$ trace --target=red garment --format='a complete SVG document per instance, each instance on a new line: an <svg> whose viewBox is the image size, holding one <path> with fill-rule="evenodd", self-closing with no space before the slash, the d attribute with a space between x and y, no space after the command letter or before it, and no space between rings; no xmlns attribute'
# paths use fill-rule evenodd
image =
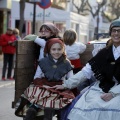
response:
<svg viewBox="0 0 120 120"><path fill-rule="evenodd" d="M17 38L13 35L10 35L6 33L6 34L1 35L0 40L0 46L2 46L2 51L3 53L14 54L15 52L15 46L13 46L9 44L8 45L8 41L10 41L14 42L16 39Z"/></svg>
<svg viewBox="0 0 120 120"><path fill-rule="evenodd" d="M70 60L72 65L74 65L74 68L82 68L83 66L80 59L76 59L74 60Z"/></svg>

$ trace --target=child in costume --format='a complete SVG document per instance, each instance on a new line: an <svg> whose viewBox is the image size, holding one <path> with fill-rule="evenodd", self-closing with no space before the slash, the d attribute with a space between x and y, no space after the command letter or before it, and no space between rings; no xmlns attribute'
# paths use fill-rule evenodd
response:
<svg viewBox="0 0 120 120"><path fill-rule="evenodd" d="M21 115L25 115L26 116L24 120L34 120L34 119L36 115L40 115L46 108L50 108L50 111L54 110L58 110L64 107L71 102L74 97L74 94L68 89L62 91L60 90L51 89L52 86L56 85L60 85L68 78L72 76L73 76L72 65L71 65L69 60L66 58L64 44L60 39L61 38L53 38L46 42L44 51L47 56L41 59L39 63L39 77L36 77L34 80L33 84L30 85L24 92L21 96L22 101L20 105L16 111L15 114L19 116ZM52 120L52 117L50 117L49 120ZM45 118L44 119L48 116L44 115Z"/></svg>
<svg viewBox="0 0 120 120"><path fill-rule="evenodd" d="M63 40L66 46L65 50L66 49L67 58L71 61L71 63L74 67L73 72L74 74L81 70L83 66L80 59L80 54L82 54L86 49L86 45L80 42L77 42L77 34L75 30L71 29L68 30L67 29L63 35Z"/></svg>
<svg viewBox="0 0 120 120"><path fill-rule="evenodd" d="M63 40L66 46L65 46L67 57L71 62L71 63L74 67L73 69L73 73L75 74L81 70L83 66L80 59L80 54L82 54L86 49L86 45L80 42L77 42L77 35L76 31L72 29L68 29L68 31L67 29L63 35ZM75 88L74 91L75 96L77 96L82 89L87 86L91 84L90 83L89 81L85 81L82 85L78 86L76 90Z"/></svg>

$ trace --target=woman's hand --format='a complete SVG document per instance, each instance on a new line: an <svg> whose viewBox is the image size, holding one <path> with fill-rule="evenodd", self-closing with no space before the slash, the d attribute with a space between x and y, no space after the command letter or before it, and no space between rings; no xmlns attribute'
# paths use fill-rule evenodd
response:
<svg viewBox="0 0 120 120"><path fill-rule="evenodd" d="M52 87L50 87L56 89L57 90L61 90L65 89L63 85L56 85Z"/></svg>
<svg viewBox="0 0 120 120"><path fill-rule="evenodd" d="M102 99L107 102L108 101L110 101L113 97L112 93L103 93L105 94L101 95L101 99Z"/></svg>
<svg viewBox="0 0 120 120"><path fill-rule="evenodd" d="M8 45L9 43L10 45L14 42L12 41L8 41Z"/></svg>

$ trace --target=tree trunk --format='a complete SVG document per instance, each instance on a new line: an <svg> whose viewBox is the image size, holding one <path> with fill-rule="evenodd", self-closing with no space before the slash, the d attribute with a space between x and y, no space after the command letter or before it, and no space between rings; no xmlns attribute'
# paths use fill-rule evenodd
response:
<svg viewBox="0 0 120 120"><path fill-rule="evenodd" d="M20 4L20 21L19 25L20 37L22 35L22 31L24 23L24 15L25 3L26 0L20 0L19 4L20 2L19 6Z"/></svg>

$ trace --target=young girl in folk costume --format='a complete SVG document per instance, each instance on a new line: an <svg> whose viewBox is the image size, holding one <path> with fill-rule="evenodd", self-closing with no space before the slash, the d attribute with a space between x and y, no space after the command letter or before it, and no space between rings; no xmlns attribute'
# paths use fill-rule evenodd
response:
<svg viewBox="0 0 120 120"><path fill-rule="evenodd" d="M86 49L86 45L80 42L77 42L77 34L75 30L71 29L67 30L66 30L63 36L63 40L66 46L65 50L66 49L67 58L71 61L71 63L74 67L73 72L76 73L81 70L81 69L83 66L80 59L80 54L84 52Z"/></svg>
<svg viewBox="0 0 120 120"><path fill-rule="evenodd" d="M72 65L74 66L73 71L74 74L81 70L83 66L80 59L80 54L82 54L86 49L86 45L80 42L77 42L77 34L75 30L71 29L68 30L67 29L63 35L63 40L66 46L65 46L67 57L71 62ZM89 85L89 81L87 81L82 84L84 85L81 85L74 89L73 91L76 97L78 95L81 90L85 87Z"/></svg>
<svg viewBox="0 0 120 120"><path fill-rule="evenodd" d="M72 76L73 76L72 66L67 58L66 59L64 44L60 39L61 38L53 38L48 41L47 42L45 48L45 54L47 54L47 57L42 58L39 63L39 68L40 68L39 72L39 76L35 77L33 84L32 84L24 91L24 95L23 93L22 96L23 101L27 101L25 107L22 102L21 104L16 111L16 115L20 115L21 113L24 115L26 115L25 120L34 120L35 116L40 114L43 110L46 110L46 108L50 108L49 115L52 110L53 109L58 110L64 107L71 102L74 97L73 93L69 90L67 89L62 91L53 89L50 88L55 85L60 85L68 78ZM47 119L48 115L44 115L45 118L44 119L46 118L46 120L52 120L52 117L48 118Z"/></svg>
<svg viewBox="0 0 120 120"><path fill-rule="evenodd" d="M65 114L68 116L61 119L64 120L119 120L120 118L120 19L117 19L112 22L109 29L111 38L111 43L107 43L111 45L109 45L105 48L101 50L90 60L88 62L84 68L79 72L72 77L67 80L61 85L57 85L52 88L56 88L56 90L61 89L68 88L70 89L75 87L79 84L81 84L84 80L88 79L93 75L95 76L96 82L86 91L76 99L75 100L72 105L72 106L69 107L69 112ZM67 110L63 112L65 113ZM62 116L64 116L63 113Z"/></svg>

